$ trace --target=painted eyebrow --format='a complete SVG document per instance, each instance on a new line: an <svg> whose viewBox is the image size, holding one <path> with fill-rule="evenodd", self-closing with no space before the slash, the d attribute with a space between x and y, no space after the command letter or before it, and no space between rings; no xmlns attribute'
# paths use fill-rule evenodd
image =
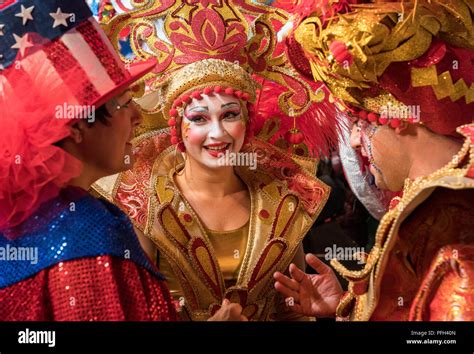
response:
<svg viewBox="0 0 474 354"><path fill-rule="evenodd" d="M221 108L225 108L232 105L238 105L238 103L236 102L232 102L225 104L221 105Z"/></svg>
<svg viewBox="0 0 474 354"><path fill-rule="evenodd" d="M193 107L188 110L189 112L194 111L208 111L208 107L206 106L196 106L198 107Z"/></svg>
<svg viewBox="0 0 474 354"><path fill-rule="evenodd" d="M208 111L208 107L206 106L198 106L189 109L189 112L194 111ZM233 105L237 105L239 104L235 102L231 102L226 104L221 105L221 109Z"/></svg>

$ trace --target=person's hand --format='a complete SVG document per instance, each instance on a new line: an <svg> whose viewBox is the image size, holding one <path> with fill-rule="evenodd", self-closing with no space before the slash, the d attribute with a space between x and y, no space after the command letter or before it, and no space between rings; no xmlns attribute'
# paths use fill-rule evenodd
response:
<svg viewBox="0 0 474 354"><path fill-rule="evenodd" d="M221 307L212 317L207 320L210 321L249 321L242 313L242 308L240 304L235 303L231 303L228 299L224 299L222 303Z"/></svg>
<svg viewBox="0 0 474 354"><path fill-rule="evenodd" d="M291 278L279 272L274 272L275 285L275 289L286 297L286 301L294 312L307 316L322 317L335 317L336 309L342 295L343 291L339 282L335 274L330 267L325 264L312 254L307 254L305 258L308 265L309 265L320 274L306 274L295 265L291 264L289 268Z"/></svg>

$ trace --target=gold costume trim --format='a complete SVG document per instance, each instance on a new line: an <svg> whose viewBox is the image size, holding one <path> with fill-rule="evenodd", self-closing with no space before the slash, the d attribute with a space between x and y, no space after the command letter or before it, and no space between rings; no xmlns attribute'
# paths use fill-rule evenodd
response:
<svg viewBox="0 0 474 354"><path fill-rule="evenodd" d="M331 265L345 278L349 281L349 296L338 306L337 316L344 317L350 304L356 299L355 307L351 315L352 320L365 321L369 320L377 305L380 292L380 285L390 253L396 243L399 228L404 220L419 205L430 196L436 187L443 187L453 189L474 188L474 180L465 176L474 167L474 145L468 135L461 130L465 128L474 128L474 123L458 127L457 132L467 137L462 147L447 165L427 176L420 177L412 181L407 178L403 191L403 195L396 206L387 212L381 220L377 230L375 244L368 257L364 269L357 271L352 271L347 269L336 259L331 260ZM362 281L369 281L369 287L366 293L359 295L355 293L353 288L355 284ZM467 163L463 165L460 164L467 159Z"/></svg>

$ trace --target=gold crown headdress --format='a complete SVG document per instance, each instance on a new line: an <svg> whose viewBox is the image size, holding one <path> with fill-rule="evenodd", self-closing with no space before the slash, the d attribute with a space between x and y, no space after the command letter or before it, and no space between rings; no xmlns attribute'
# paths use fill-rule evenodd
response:
<svg viewBox="0 0 474 354"><path fill-rule="evenodd" d="M311 70L315 80L325 83L334 96L348 103L352 115L375 124L388 125L396 129L402 121L424 124L434 131L443 134L453 134L458 126L468 123L472 120L472 109L474 101L474 84L472 78L472 66L474 43L474 6L472 0L395 1L386 0L369 4L351 5L353 11L329 17L324 24L320 17L313 15L304 20L294 32L295 39L302 47L310 62Z"/></svg>
<svg viewBox="0 0 474 354"><path fill-rule="evenodd" d="M155 57L158 61L156 68L139 82L140 86L136 96L145 95L140 104L147 114L154 114L153 119L156 128L157 114L169 120L175 113L173 105L184 96L185 102L193 93L197 97L205 90L232 90L232 94L251 102L255 102L257 85L251 78L251 74L278 84L284 89L278 92L278 108L284 116L297 117L305 114L317 100L322 101L321 94L292 67L286 53L284 43L279 43L277 39L279 30L290 20L290 15L280 9L254 3L249 0L212 0L155 1L130 0L132 8L114 17L103 26L119 54L121 44L130 45L132 56L121 56L125 63ZM326 114L317 114L315 119L325 119ZM151 91L156 98L146 97ZM153 128L153 124L148 123L149 128ZM325 138L324 143L331 139Z"/></svg>

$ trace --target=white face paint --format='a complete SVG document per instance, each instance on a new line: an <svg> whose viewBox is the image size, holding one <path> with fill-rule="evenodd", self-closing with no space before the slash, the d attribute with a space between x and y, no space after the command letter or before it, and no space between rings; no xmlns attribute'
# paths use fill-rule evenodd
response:
<svg viewBox="0 0 474 354"><path fill-rule="evenodd" d="M222 168L222 164L219 164L219 157L227 153L238 153L242 148L245 137L246 126L245 121L244 112L238 99L232 96L224 94L213 94L209 96L204 94L201 100L195 99L186 107L181 125L182 138L189 158L193 159L202 165L212 168Z"/></svg>

